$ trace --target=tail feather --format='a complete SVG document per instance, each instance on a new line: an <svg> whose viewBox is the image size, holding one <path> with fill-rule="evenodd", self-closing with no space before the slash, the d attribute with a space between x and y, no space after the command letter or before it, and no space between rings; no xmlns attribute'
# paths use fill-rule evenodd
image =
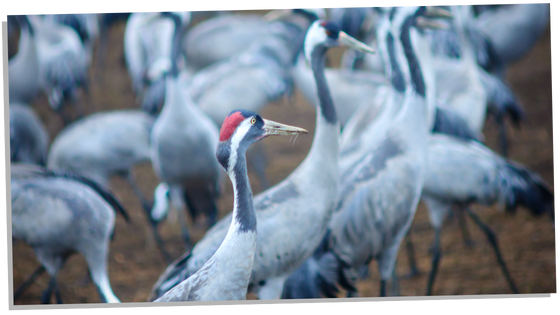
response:
<svg viewBox="0 0 560 315"><path fill-rule="evenodd" d="M127 223L130 223L131 221L130 217L125 209L122 205L111 192L100 184L95 181L84 176L76 173L70 172L49 170L46 173L47 176L61 177L70 179L78 181L90 187L104 199L116 212L121 214Z"/></svg>
<svg viewBox="0 0 560 315"><path fill-rule="evenodd" d="M508 198L506 198L506 209L511 212L515 211L516 207L520 205L530 210L532 214L536 216L548 213L554 221L554 198L552 189L540 176L518 163L508 160L506 167L511 179L509 180L510 188Z"/></svg>
<svg viewBox="0 0 560 315"><path fill-rule="evenodd" d="M282 296L283 299L300 299L319 298L324 297L333 298L337 297L338 289L337 284L339 276L339 261L335 255L329 249L330 230L325 236L313 255L309 258L285 281Z"/></svg>
<svg viewBox="0 0 560 315"><path fill-rule="evenodd" d="M452 136L456 137L460 139L471 140L475 141L480 142L479 137L476 133L472 131L465 120L460 116L451 110L446 108L440 107L436 107L436 111L434 123L432 131L434 133L446 134Z"/></svg>
<svg viewBox="0 0 560 315"><path fill-rule="evenodd" d="M482 82L488 97L488 112L494 116L500 122L506 114L511 120L515 127L520 128L520 124L526 117L525 110L513 93L509 86L498 77L490 74L479 68L479 76Z"/></svg>
<svg viewBox="0 0 560 315"><path fill-rule="evenodd" d="M189 275L186 274L186 267L188 262L192 255L190 251L189 251L169 265L154 285L148 297L147 301L151 302L157 299L162 296L167 292L178 284L187 279Z"/></svg>

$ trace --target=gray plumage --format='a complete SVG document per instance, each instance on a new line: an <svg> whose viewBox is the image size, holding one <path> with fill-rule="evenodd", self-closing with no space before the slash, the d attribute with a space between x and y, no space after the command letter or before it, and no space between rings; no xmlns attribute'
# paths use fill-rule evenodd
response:
<svg viewBox="0 0 560 315"><path fill-rule="evenodd" d="M92 61L95 43L99 35L99 23L97 14L56 14L52 15L45 15L44 19L66 25L73 28L79 36L81 41L84 46L86 54L86 61L89 65Z"/></svg>
<svg viewBox="0 0 560 315"><path fill-rule="evenodd" d="M31 104L35 99L38 93L40 87L39 74L39 59L35 33L33 27L26 16L17 16L16 19L19 25L20 31L18 47L18 53L9 60L8 68L9 84L9 103L20 103ZM12 30L13 23L8 26Z"/></svg>
<svg viewBox="0 0 560 315"><path fill-rule="evenodd" d="M222 15L212 18L200 23L194 27L186 34L183 45L183 51L188 61L188 67L194 72L199 71L211 65L222 62L235 57L242 53L255 44L264 41L273 34L276 26L268 22L268 19L258 15L236 14L231 14L227 15ZM297 10L288 10L294 15L308 16L310 13L319 16L324 16L324 9L299 9ZM294 18L292 16L287 19Z"/></svg>
<svg viewBox="0 0 560 315"><path fill-rule="evenodd" d="M257 225L257 234L256 249L249 287L249 291L257 293L259 299L279 299L285 279L294 271L312 254L325 232L332 213L338 189L339 172L338 167L338 137L340 128L324 74L325 53L328 48L336 43L327 37L320 21L316 21L309 29L305 41L305 50L314 70L318 88L319 106L317 112L316 132L310 152L300 166L282 182L255 197L254 202ZM190 256L184 256L167 269L155 285L149 299L157 298L181 281L188 278L201 268L216 251L224 239L233 216L229 215L216 224L193 249Z"/></svg>
<svg viewBox="0 0 560 315"><path fill-rule="evenodd" d="M485 11L478 15L471 23L471 36L476 45L477 59L479 63L488 71L503 76L508 65L524 56L536 43L540 37L549 26L550 14L550 4L546 3L536 4L524 4L502 5L496 7Z"/></svg>
<svg viewBox="0 0 560 315"><path fill-rule="evenodd" d="M163 295L155 302L199 300L207 301L216 300L238 300L245 299L251 275L257 242L257 220L253 203L253 197L247 173L246 151L250 145L270 135L282 135L286 136L307 133L304 129L280 124L265 120L256 113L245 110L238 110L232 112L224 123L220 135L220 141L216 150L216 157L231 179L234 192L234 206L231 223L223 240L217 249L199 270Z"/></svg>
<svg viewBox="0 0 560 315"><path fill-rule="evenodd" d="M155 120L147 114L139 110L122 110L97 113L75 122L59 133L53 142L49 152L48 168L66 170L83 174L95 180L103 185L108 185L111 177L115 175L121 175L128 176L134 165L150 161L150 149L149 136Z"/></svg>
<svg viewBox="0 0 560 315"><path fill-rule="evenodd" d="M51 281L42 302L50 301L50 294L56 286L56 275L70 254L77 252L85 257L93 280L97 287L103 302L116 303L120 302L112 291L107 273L107 261L110 237L113 232L115 219L115 208L122 208L110 193L93 182L72 174L51 172L39 167L17 164L11 166L12 236L16 239L21 239L33 248L39 260L51 277Z"/></svg>
<svg viewBox="0 0 560 315"><path fill-rule="evenodd" d="M46 20L37 16L33 16L31 20L33 27L36 31L37 47L39 59L39 75L41 87L47 94L50 106L57 111L61 111L63 104L67 101L73 102L77 100L79 88L87 88L87 70L89 67L86 57L86 52L78 34L70 27L51 21Z"/></svg>
<svg viewBox="0 0 560 315"><path fill-rule="evenodd" d="M222 123L227 114L236 109L241 108L257 112L267 104L277 100L284 96L291 94L293 87L290 70L297 55L302 48L306 25L302 26L280 22L274 22L274 27L267 24L269 35L263 40L255 43L238 56L213 65L204 69L193 76L191 83L188 87L188 91L197 105L218 125Z"/></svg>
<svg viewBox="0 0 560 315"><path fill-rule="evenodd" d="M521 165L510 160L503 159L481 144L468 141L461 141L441 135L435 135L430 138L428 160L425 182L422 193L422 200L426 204L431 224L435 231L433 260L428 282L427 294L431 295L440 258L440 233L446 217L450 214L453 206L459 207L460 211L466 211L486 235L495 252L499 264L513 293L519 293L509 273L498 247L498 243L495 233L478 218L470 208L471 204L480 204L488 206L495 204L509 212L514 212L518 206L526 207L533 215L549 214L554 221L553 192L549 185L540 178L540 176Z"/></svg>
<svg viewBox="0 0 560 315"><path fill-rule="evenodd" d="M49 142L49 136L47 131L40 119L30 106L11 103L9 106L10 122L9 120L10 132L10 161L45 166L47 161L47 153Z"/></svg>
<svg viewBox="0 0 560 315"><path fill-rule="evenodd" d="M175 26L174 21L170 19L153 18L160 13L132 13L127 20L124 36L124 51L127 68L131 78L133 89L140 100L143 99L144 90L154 83L159 82L160 84L166 73L170 71L173 63L172 56L172 48ZM180 18L182 28L186 28L190 22L190 12L171 12ZM157 96L162 99L165 94L160 92ZM154 98L154 92L152 91L151 97ZM156 102L152 99L150 103Z"/></svg>
<svg viewBox="0 0 560 315"><path fill-rule="evenodd" d="M378 32L378 43L386 43L381 50L386 57L394 58L402 63L391 63L391 69L386 73L389 78L394 74L401 74L406 85L402 86L399 80L392 80L396 93L402 93L402 105L391 103L385 111L394 111L396 106L396 113L382 115L370 124L362 136L367 150L359 155L346 156L342 147L340 168L341 174L341 184L337 205L329 226L330 233L325 236L326 248L319 248L312 257L286 282L283 297L304 298L325 296L334 297L337 290L337 283L350 292L356 292L356 282L359 270L373 259L377 259L381 278L381 296L385 295L385 284L392 274L400 244L411 224L419 201L424 177L428 138L430 105L426 98L427 89L433 82L433 71L430 66L430 56L423 54L416 56L416 52L425 49L428 44L421 31L414 29L416 16L423 16L425 7L396 8L392 20L386 15ZM395 47L391 49L394 38ZM343 164L346 158L351 160Z"/></svg>

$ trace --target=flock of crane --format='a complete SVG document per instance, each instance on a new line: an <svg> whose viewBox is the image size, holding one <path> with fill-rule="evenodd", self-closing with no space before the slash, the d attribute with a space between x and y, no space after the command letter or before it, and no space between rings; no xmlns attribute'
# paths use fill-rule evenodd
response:
<svg viewBox="0 0 560 315"><path fill-rule="evenodd" d="M170 263L151 291L149 301L240 300L252 291L260 299L337 297L343 288L349 297L359 296L356 284L372 260L377 260L381 279L381 295L397 293L395 263L402 241L406 242L413 275L417 271L409 231L420 200L426 205L435 235L427 292L431 295L441 254L439 232L454 208L462 219L465 213L486 233L512 292L519 293L502 257L495 234L469 207L474 204L494 205L513 211L520 205L535 215L549 215L554 221L553 190L533 171L507 158L506 117L519 126L525 113L504 79L506 67L529 51L549 24L549 4L521 5L274 10L263 16L220 12L191 28L190 23L195 12L29 16L9 16L9 35L19 28L18 52L9 60L9 88L12 237L32 246L41 265L14 293L15 300L46 270L51 280L40 301L50 304L52 294L63 303L55 278L67 258L76 252L84 256L102 301L110 303L120 302L111 289L107 268L108 252L117 213L129 219L125 208L110 191L110 177L117 175L127 179L142 204L162 256ZM259 173L260 184L266 186L266 156L257 142L269 136L298 136L307 130L262 118L258 112L269 103L293 94L296 89L316 108L316 128L311 148L305 160L281 182L253 197L247 173L248 162ZM97 41L97 57L105 55L108 25L125 18L124 49L126 64L140 108L101 112L72 120L67 109L72 106L80 117L85 112L79 99L88 95L88 74ZM173 262L158 232L158 225L173 207L177 212L187 251ZM66 126L50 144L47 130L30 105L42 90L53 110L60 114ZM149 160L160 182L152 197L143 195L131 170L135 165ZM500 154L484 146L482 130L488 112L500 126ZM233 212L219 219L217 205L228 175L234 191ZM186 222L187 213L194 219L205 215L209 228L204 237L193 245ZM348 47L341 60L342 68L325 68L328 49L339 46Z"/></svg>

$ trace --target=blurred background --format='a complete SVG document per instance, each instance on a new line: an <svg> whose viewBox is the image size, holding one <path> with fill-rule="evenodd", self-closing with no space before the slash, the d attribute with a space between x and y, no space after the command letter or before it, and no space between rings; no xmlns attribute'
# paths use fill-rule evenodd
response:
<svg viewBox="0 0 560 315"><path fill-rule="evenodd" d="M525 109L527 118L519 130L507 124L509 140L509 158L521 163L542 176L553 187L551 60L550 29L549 25L527 54L507 67L505 79ZM122 302L145 302L153 285L168 265L158 251L141 204L128 183L123 178L115 176L110 181L111 190L131 214L132 223L127 224L117 215L115 227L115 238L111 243L109 259L109 273L112 289ZM514 215L503 213L492 207L475 206L475 210L496 232L505 261L521 293L556 293L556 287L554 230L547 217L533 218L525 211L518 211ZM438 295L509 294L509 289L484 235L469 221L469 227L476 246L469 248L463 244L457 219L453 219L444 228L441 235L443 255L433 292ZM123 40L127 19L121 17L107 27L106 39L107 47L103 61L99 61L99 46L97 41L88 71L89 97L80 91L77 102L85 105L85 117L98 112L126 109L139 109L139 105L124 58ZM298 137L295 142L281 137L263 141L262 146L267 157L266 178L272 186L281 181L297 167L309 152L315 128L315 110L296 88L293 98L283 98L264 107L260 113L263 117L310 130L308 135ZM420 275L400 282L401 296L424 295L426 280L431 264L431 256L428 251L434 235L424 205L420 204L411 229ZM57 276L59 288L65 303L100 303L96 289L87 279L88 270L84 258L73 254ZM16 288L34 271L39 264L31 247L21 241L13 244L13 283ZM47 95L41 91L31 105L46 128L51 143L64 128L63 117L51 109ZM171 256L176 259L185 252L179 224L176 220L164 220L158 228ZM150 163L146 162L134 167L133 172L140 189L152 201L153 192L159 182ZM49 277L44 273L14 304L38 304L42 292L48 285ZM370 279L358 281L360 296L379 296L379 277L375 261L370 266ZM233 201L231 183L227 179L224 192L218 203L218 219L231 212ZM497 125L489 117L483 129L487 147L499 152ZM193 242L201 238L207 229L204 223L192 222L189 216L188 224ZM16 23L9 38L9 58L18 54L19 28ZM403 275L410 271L402 245L396 272ZM329 52L329 66L338 67L344 50L336 48ZM249 176L255 196L263 189L253 169L249 167ZM211 14L194 14L189 29L210 18ZM77 117L76 107L65 108L68 117ZM264 14L268 11L234 11L235 14Z"/></svg>

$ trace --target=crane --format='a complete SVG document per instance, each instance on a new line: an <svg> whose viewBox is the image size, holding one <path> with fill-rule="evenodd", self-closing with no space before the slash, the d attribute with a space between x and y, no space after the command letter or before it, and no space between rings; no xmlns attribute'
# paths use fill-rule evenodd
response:
<svg viewBox="0 0 560 315"><path fill-rule="evenodd" d="M116 211L129 221L128 215L120 204L108 190L86 177L68 172L52 171L39 166L22 164L11 164L11 211L12 237L24 241L33 248L42 266L14 293L14 300L33 282L35 277L46 269L51 278L48 288L44 292L41 298L43 304L49 303L54 289L58 305L63 303L57 286L56 276L69 256L76 252L83 255L88 265L91 276L98 290L102 302L111 303L120 303L111 288L107 272L107 261L109 250L109 242L113 235Z"/></svg>
<svg viewBox="0 0 560 315"><path fill-rule="evenodd" d="M453 206L459 207L460 211L465 211L485 234L494 251L499 264L513 293L519 293L509 273L498 247L498 240L494 232L471 210L470 205L475 204L491 205L498 204L500 208L512 213L519 206L525 207L534 215L550 214L553 219L554 214L552 189L540 176L516 162L502 158L480 143L455 139L444 135L432 135L429 141L429 146L427 168L424 186L422 192L422 200L427 206L431 224L435 231L432 265L428 280L427 295L431 295L441 254L440 241L440 232L446 218L451 211Z"/></svg>
<svg viewBox="0 0 560 315"><path fill-rule="evenodd" d="M79 96L79 90L83 89L87 94L88 90L88 81L87 72L90 65L87 61L87 54L78 34L71 27L52 21L47 20L38 16L33 16L30 19L35 36L39 61L39 74L40 86L44 91L48 98L49 104L52 109L61 115L64 125L70 124L71 118L64 111L68 103L75 103ZM84 108L77 105L78 117L84 115Z"/></svg>
<svg viewBox="0 0 560 315"><path fill-rule="evenodd" d="M171 57L175 26L173 20L155 18L161 14L153 11L152 13L134 13L129 16L126 25L124 37L124 52L126 64L132 83L132 87L143 108L160 108L165 94L165 74L170 71L174 61L170 59ZM190 12L169 12L180 20L180 28L183 29L189 25L191 17ZM178 54L174 58L181 58Z"/></svg>
<svg viewBox="0 0 560 315"><path fill-rule="evenodd" d="M170 18L175 26L171 54L171 68L169 74L165 78L165 99L163 109L154 124L150 137L150 154L153 168L160 181L166 183L169 187L169 194L174 207L178 212L183 237L187 247L191 246L190 238L187 227L183 209L187 207L194 221L200 214L208 214L210 227L216 222L217 208L216 203L221 191L224 175L218 162L212 158L215 149L218 143L218 128L210 118L195 104L190 96L181 89L177 59L179 51L179 42L183 32L180 17L175 14L165 12L152 16L153 19Z"/></svg>
<svg viewBox="0 0 560 315"><path fill-rule="evenodd" d="M218 161L226 171L232 182L234 191L234 208L232 214L232 219L223 242L212 256L198 271L153 302L186 301L199 300L203 301L218 300L244 300L246 296L252 269L257 240L257 221L253 204L253 197L247 173L246 150L252 144L272 135L292 136L307 133L304 129L278 123L264 119L256 113L245 110L234 110L225 119L220 132L216 155Z"/></svg>
<svg viewBox="0 0 560 315"><path fill-rule="evenodd" d="M45 166L47 161L47 153L49 142L49 134L40 119L31 107L27 105L15 103L10 103L9 108L9 113L10 119L9 123L10 129L10 161Z"/></svg>
<svg viewBox="0 0 560 315"><path fill-rule="evenodd" d="M549 26L550 16L550 4L546 3L535 3L533 4L521 4L499 5L481 12L474 17L469 26L469 36L474 44L478 63L486 70L501 77L505 77L505 70L508 65L526 55Z"/></svg>
<svg viewBox="0 0 560 315"><path fill-rule="evenodd" d="M386 70L396 93L384 110L363 134L364 146L370 148L357 157L351 155L349 163L340 164L341 178L341 187L335 211L329 225L329 232L324 235L322 246L318 247L314 255L303 264L285 283L283 296L288 298L333 297L338 290L335 284L339 284L353 296L357 294L355 286L357 271L373 259L377 259L381 278L380 295L386 297L386 284L393 273L399 247L411 224L419 201L424 178L428 133L431 128L429 115L434 113L428 107L433 106L426 98L435 77L430 64L430 55L416 53L428 47L425 29L442 27L442 24L429 19L433 17L450 18L450 12L432 7L394 7L382 17L382 25L377 29L379 46L384 54L383 59L388 60L392 68ZM343 149L340 162L347 158Z"/></svg>
<svg viewBox="0 0 560 315"><path fill-rule="evenodd" d="M99 35L99 20L97 14L55 14L51 15L45 15L44 19L50 22L56 22L73 28L79 36L85 50L86 56L86 63L91 64L92 62L95 44Z"/></svg>
<svg viewBox="0 0 560 315"><path fill-rule="evenodd" d="M27 16L23 15L17 15L15 19L20 28L20 34L18 46L18 53L9 60L8 77L9 75L9 103L18 103L31 104L35 99L40 88L39 73L39 55L35 31ZM10 29L12 29L14 24L10 24Z"/></svg>
<svg viewBox="0 0 560 315"><path fill-rule="evenodd" d="M316 115L316 131L310 151L304 161L285 180L256 196L254 202L257 224L257 237L255 257L248 291L257 293L259 299L279 299L284 281L314 250L321 240L330 219L338 190L339 173L338 166L339 147L338 140L340 129L335 109L324 74L325 56L328 49L335 46L344 46L373 53L372 48L352 38L340 30L336 24L322 20L317 20L310 27L305 38L304 48L306 57L312 66L317 86L319 102ZM168 267L153 287L149 300L156 299L170 289L202 268L215 252L226 236L232 218L229 214L212 227L192 250L181 257Z"/></svg>
<svg viewBox="0 0 560 315"><path fill-rule="evenodd" d="M186 34L182 49L188 61L188 67L194 72L199 71L213 64L233 58L243 52L249 47L255 43L261 42L269 36L274 27L270 25L269 21L277 19L287 15L299 15L309 18L313 17L325 18L325 13L324 9L294 9L290 10L275 10L270 12L264 16L241 14L220 15L200 23L195 26Z"/></svg>
<svg viewBox="0 0 560 315"><path fill-rule="evenodd" d="M61 131L54 140L49 151L47 164L50 169L63 170L82 174L107 187L111 177L117 175L127 180L139 200L154 231L154 237L165 259L171 262L171 258L165 249L156 228L156 222L151 218L152 203L148 201L144 194L137 184L133 174L133 168L137 165L151 161L150 148L150 136L155 119L148 114L138 109L101 112L88 116L71 124Z"/></svg>

